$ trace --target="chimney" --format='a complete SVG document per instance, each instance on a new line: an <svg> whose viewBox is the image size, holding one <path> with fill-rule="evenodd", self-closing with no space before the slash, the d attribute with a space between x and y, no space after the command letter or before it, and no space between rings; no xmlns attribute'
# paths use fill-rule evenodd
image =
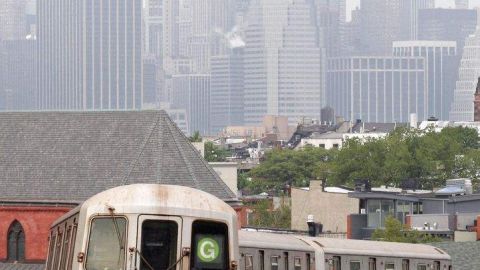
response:
<svg viewBox="0 0 480 270"><path fill-rule="evenodd" d="M474 97L474 121L476 122L480 122L480 78L479 76L476 89Z"/></svg>

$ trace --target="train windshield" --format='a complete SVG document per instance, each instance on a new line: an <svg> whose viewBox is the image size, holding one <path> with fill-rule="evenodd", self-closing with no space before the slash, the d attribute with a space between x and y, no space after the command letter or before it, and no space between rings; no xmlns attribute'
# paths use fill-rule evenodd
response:
<svg viewBox="0 0 480 270"><path fill-rule="evenodd" d="M228 269L229 256L228 243L228 226L222 223L202 221L195 221L192 226L192 246L191 269L200 270L207 270L211 269L213 270Z"/></svg>
<svg viewBox="0 0 480 270"><path fill-rule="evenodd" d="M178 227L177 223L173 221L155 220L145 220L142 225L142 242L141 251L143 258L141 261L141 270L148 270L152 269L159 270L165 270L170 268L175 263L177 255L177 237Z"/></svg>
<svg viewBox="0 0 480 270"><path fill-rule="evenodd" d="M88 245L88 249L86 263L86 270L102 270L106 269L113 270L117 270L124 269L125 259L126 220L124 217L107 217L105 218L96 218L92 220Z"/></svg>

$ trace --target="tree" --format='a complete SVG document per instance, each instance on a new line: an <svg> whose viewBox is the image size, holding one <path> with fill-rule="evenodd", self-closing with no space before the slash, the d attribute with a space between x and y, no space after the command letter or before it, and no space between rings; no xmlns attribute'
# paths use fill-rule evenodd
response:
<svg viewBox="0 0 480 270"><path fill-rule="evenodd" d="M205 160L209 162L225 162L227 157L230 155L230 151L223 149L218 146L214 145L214 143L212 142L206 142L204 152L205 150Z"/></svg>
<svg viewBox="0 0 480 270"><path fill-rule="evenodd" d="M404 225L398 220L392 216L388 216L385 220L385 229L377 229L373 232L372 236L372 240L381 241L393 242L414 243L429 243L441 241L438 237L432 236L432 235L408 228L408 226Z"/></svg>
<svg viewBox="0 0 480 270"><path fill-rule="evenodd" d="M271 228L290 229L291 225L291 210L289 206L283 206L276 210L270 209L270 203L267 199L259 202L252 206L253 213L253 217L250 223L250 225L257 227L266 228Z"/></svg>
<svg viewBox="0 0 480 270"><path fill-rule="evenodd" d="M199 131L195 131L193 135L189 137L189 141L193 143L194 142L202 142L203 139L200 134Z"/></svg>

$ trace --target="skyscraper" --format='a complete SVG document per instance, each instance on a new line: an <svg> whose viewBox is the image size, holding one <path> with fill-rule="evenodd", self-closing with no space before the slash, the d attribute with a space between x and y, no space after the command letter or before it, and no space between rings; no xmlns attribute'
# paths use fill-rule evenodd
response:
<svg viewBox="0 0 480 270"><path fill-rule="evenodd" d="M322 51L319 47L316 38L316 28L313 23L310 7L304 0L254 0L251 5L246 32L246 43L244 60L245 80L245 124L252 125L260 123L265 115L287 116L292 123L305 116L320 120L320 107L325 103L321 61Z"/></svg>
<svg viewBox="0 0 480 270"><path fill-rule="evenodd" d="M451 121L474 121L474 96L476 88L477 79L480 75L480 29L477 29L477 31L466 39L464 50L460 65L458 78L454 94L453 103L451 108L450 117Z"/></svg>
<svg viewBox="0 0 480 270"><path fill-rule="evenodd" d="M458 9L468 9L469 7L469 0L455 0L455 7Z"/></svg>
<svg viewBox="0 0 480 270"><path fill-rule="evenodd" d="M328 60L327 85L327 104L335 110L335 114L350 120L360 119L366 122L407 122L411 113L416 113L423 110L425 93L427 86L425 76L425 61L423 57L352 57L350 58L332 58Z"/></svg>
<svg viewBox="0 0 480 270"><path fill-rule="evenodd" d="M400 29L399 40L418 40L418 26L419 10L422 9L427 9L427 8L431 9L435 7L435 0L403 0L399 2L400 4Z"/></svg>
<svg viewBox="0 0 480 270"><path fill-rule="evenodd" d="M38 55L41 55L38 67L39 75L38 85L39 89L39 101L38 108L43 109L77 109L81 110L104 109L140 109L142 102L142 1L138 0L132 1L118 0L106 1L84 0L40 0L37 4L38 26Z"/></svg>
<svg viewBox="0 0 480 270"><path fill-rule="evenodd" d="M239 126L243 125L243 109L244 81L243 58L243 48L232 48L229 54L222 56L215 56L211 58L211 70L210 113L210 122L212 134L216 134L223 130L226 126Z"/></svg>
<svg viewBox="0 0 480 270"><path fill-rule="evenodd" d="M418 119L423 120L432 116L441 120L448 120L454 90L458 72L459 60L459 56L457 53L455 41L415 41L398 41L393 43L393 48L394 56L401 57L423 57L425 60L425 76L427 88L420 100L418 109L416 111Z"/></svg>
<svg viewBox="0 0 480 270"><path fill-rule="evenodd" d="M26 12L27 0L2 0L0 3L0 40L23 40L28 33L27 29Z"/></svg>
<svg viewBox="0 0 480 270"><path fill-rule="evenodd" d="M144 21L145 28L144 32L145 36L144 44L145 50L145 54L149 55L161 60L163 55L163 6L164 0L145 0Z"/></svg>

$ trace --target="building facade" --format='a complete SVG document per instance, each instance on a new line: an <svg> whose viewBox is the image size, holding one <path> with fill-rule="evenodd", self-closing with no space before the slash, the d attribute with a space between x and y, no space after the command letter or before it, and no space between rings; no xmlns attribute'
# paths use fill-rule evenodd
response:
<svg viewBox="0 0 480 270"><path fill-rule="evenodd" d="M246 33L246 43L244 60L245 80L244 116L246 125L256 125L262 121L263 116L268 115L287 116L293 123L304 116L320 120L320 109L325 102L322 69L322 51L316 39L316 30L310 7L304 0L296 0L291 2L284 0L255 0L251 5Z"/></svg>
<svg viewBox="0 0 480 270"><path fill-rule="evenodd" d="M476 87L477 79L480 75L480 51L480 31L477 30L474 35L468 37L465 42L465 46L460 64L458 78L454 93L453 101L450 113L450 121L474 121L474 95Z"/></svg>
<svg viewBox="0 0 480 270"><path fill-rule="evenodd" d="M173 87L172 100L172 109L185 109L187 114L188 124L188 134L192 134L197 131L202 135L206 135L210 134L210 90L211 78L209 74L181 74L172 76Z"/></svg>
<svg viewBox="0 0 480 270"><path fill-rule="evenodd" d="M142 79L142 1L123 1L117 0L108 2L87 0L75 1L71 0L65 1L42 0L37 3L38 29L38 54L43 56L39 58L38 71L38 109L73 110L141 109L143 96Z"/></svg>
<svg viewBox="0 0 480 270"><path fill-rule="evenodd" d="M211 129L212 134L216 134L220 132L227 126L239 126L243 125L243 101L244 95L243 91L244 87L243 52L243 48L231 49L230 55L219 56L215 56L211 58L210 111L210 117Z"/></svg>
<svg viewBox="0 0 480 270"><path fill-rule="evenodd" d="M424 97L424 102L422 105L423 111L417 111L417 115L422 119L426 119L429 117L434 117L440 120L448 120L451 105L453 98L453 94L458 73L458 69L460 57L457 53L456 41L399 41L393 43L393 55L399 57L423 57L425 60L425 67L426 71L425 76L427 87Z"/></svg>
<svg viewBox="0 0 480 270"><path fill-rule="evenodd" d="M428 85L426 80L425 61L424 57L354 57L350 58L333 58L328 60L327 79L327 102L329 106L335 109L336 115L341 116L348 120L360 119L364 122L377 122L381 123L394 122L408 122L410 113L416 113L424 111L425 95ZM419 119L426 116L419 115Z"/></svg>
<svg viewBox="0 0 480 270"><path fill-rule="evenodd" d="M24 40L28 33L27 29L26 10L28 0L4 0L0 2L0 40Z"/></svg>

